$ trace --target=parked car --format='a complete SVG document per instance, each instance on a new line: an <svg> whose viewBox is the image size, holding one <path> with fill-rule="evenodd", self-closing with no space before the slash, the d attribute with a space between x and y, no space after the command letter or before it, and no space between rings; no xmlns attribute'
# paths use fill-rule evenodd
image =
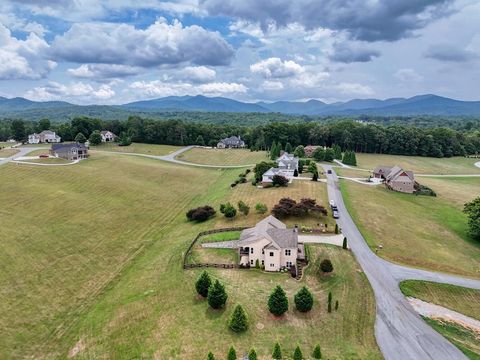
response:
<svg viewBox="0 0 480 360"><path fill-rule="evenodd" d="M328 169L327 172L327 174L332 174L332 170L330 169Z"/></svg>
<svg viewBox="0 0 480 360"><path fill-rule="evenodd" d="M330 200L329 203L331 207L335 206L335 204L334 200Z"/></svg>
<svg viewBox="0 0 480 360"><path fill-rule="evenodd" d="M47 154L41 154L40 153L39 158L49 158L49 155Z"/></svg>
<svg viewBox="0 0 480 360"><path fill-rule="evenodd" d="M339 215L338 210L334 210L333 213L333 218L338 219L339 217Z"/></svg>

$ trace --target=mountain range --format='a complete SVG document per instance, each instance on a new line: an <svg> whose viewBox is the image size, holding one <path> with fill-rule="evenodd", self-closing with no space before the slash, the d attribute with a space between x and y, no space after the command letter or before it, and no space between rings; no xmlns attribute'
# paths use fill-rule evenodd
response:
<svg viewBox="0 0 480 360"><path fill-rule="evenodd" d="M385 116L401 116L424 115L451 116L465 115L470 116L480 116L480 101L462 101L430 94L404 98L390 98L385 100L373 99L355 99L348 101L328 104L317 100L311 100L303 102L284 101L247 103L223 97L189 96L171 96L150 100L138 101L120 105L76 105L62 101L56 101L38 102L19 97L11 99L0 97L0 117L21 117L27 119L35 119L45 117L60 116L66 118L80 115L113 118L124 118L129 115L138 114L151 114L169 111L190 112L196 111L205 112L262 113L279 113L297 115L338 116L372 115Z"/></svg>

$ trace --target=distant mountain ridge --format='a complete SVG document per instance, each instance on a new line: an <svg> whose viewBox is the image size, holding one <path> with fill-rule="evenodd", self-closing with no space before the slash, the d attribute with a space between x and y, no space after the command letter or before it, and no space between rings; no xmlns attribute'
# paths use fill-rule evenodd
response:
<svg viewBox="0 0 480 360"><path fill-rule="evenodd" d="M156 113L169 111L190 112L196 111L203 112L256 113L279 113L295 115L338 116L376 115L381 116L405 116L422 115L455 116L463 115L470 116L480 116L480 101L462 101L430 94L405 98L391 98L383 100L375 99L355 99L348 101L329 104L316 100L311 100L303 102L285 101L248 103L223 97L189 96L172 96L149 100L138 101L120 105L76 105L61 101L55 101L39 102L17 97L9 99L4 97L0 97L0 117L22 117L28 119L50 116L54 113L65 118L82 115L100 117L104 115L124 117L130 115Z"/></svg>

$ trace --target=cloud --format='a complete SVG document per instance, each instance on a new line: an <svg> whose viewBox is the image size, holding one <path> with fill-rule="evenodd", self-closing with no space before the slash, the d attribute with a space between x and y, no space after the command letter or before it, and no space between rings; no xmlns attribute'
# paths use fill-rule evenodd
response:
<svg viewBox="0 0 480 360"><path fill-rule="evenodd" d="M228 65L234 53L233 49L222 37L218 32L212 32L196 25L184 27L178 20L170 24L164 19L159 19L143 31L127 24L99 23L89 23L75 24L64 34L55 38L52 47L52 52L56 57L66 61L81 63L96 63L117 64L146 67L152 67L164 64L171 64L190 63L198 65Z"/></svg>
<svg viewBox="0 0 480 360"><path fill-rule="evenodd" d="M197 66L195 67L189 66L180 70L179 78L186 80L189 80L195 82L209 82L214 80L216 75L216 71L207 67L203 66Z"/></svg>
<svg viewBox="0 0 480 360"><path fill-rule="evenodd" d="M479 54L469 49L463 49L456 46L452 44L437 44L429 47L424 57L430 58L441 61L452 62L466 62L479 57Z"/></svg>
<svg viewBox="0 0 480 360"><path fill-rule="evenodd" d="M126 77L135 75L139 74L142 70L141 68L125 65L109 64L83 64L77 68L71 68L66 71L74 77L79 78L89 79L96 80L113 79Z"/></svg>
<svg viewBox="0 0 480 360"><path fill-rule="evenodd" d="M350 96L366 96L373 95L374 91L368 86L356 83L353 83L343 82L336 85L335 88L339 91L344 94L348 94Z"/></svg>
<svg viewBox="0 0 480 360"><path fill-rule="evenodd" d="M413 30L419 29L436 19L444 16L451 11L449 7L453 0L408 1L402 0L378 0L374 1L354 0L300 0L296 1L286 0L268 1L246 0L241 1L233 0L200 0L200 8L204 10L213 16L227 16L260 24L264 32L273 24L278 27L283 27L293 23L299 23L307 29L323 28L348 32L351 38L368 41L384 40L391 41L410 36Z"/></svg>
<svg viewBox="0 0 480 360"><path fill-rule="evenodd" d="M199 85L183 82L166 82L158 80L154 80L152 81L136 81L130 84L129 88L135 91L139 96L154 97L174 96L193 95L197 95L201 94L209 96L217 96L237 94L243 94L247 92L247 87L241 83L213 82Z"/></svg>
<svg viewBox="0 0 480 360"><path fill-rule="evenodd" d="M54 69L57 64L53 61L47 59L46 54L50 47L45 40L34 33L30 33L25 40L19 40L11 35L11 31L0 23L0 79L40 79L45 77L50 71Z"/></svg>
<svg viewBox="0 0 480 360"><path fill-rule="evenodd" d="M411 83L412 82L418 82L422 80L423 78L422 76L418 74L415 70L407 68L403 68L405 69L399 69L399 70L395 72L394 77L403 82Z"/></svg>
<svg viewBox="0 0 480 360"><path fill-rule="evenodd" d="M63 100L72 100L77 103L86 103L109 100L115 96L115 91L108 85L102 85L97 88L95 88L89 84L78 82L66 85L56 82L51 82L46 85L39 86L27 91L24 95L28 99L40 101Z"/></svg>
<svg viewBox="0 0 480 360"><path fill-rule="evenodd" d="M293 61L289 60L282 61L280 58L272 57L254 64L250 65L250 70L252 73L259 74L265 78L284 78L291 77L295 76L304 72L305 70L302 66Z"/></svg>
<svg viewBox="0 0 480 360"><path fill-rule="evenodd" d="M333 47L333 53L328 57L333 61L346 63L361 62L367 62L371 61L376 57L380 56L380 52L378 50L372 49L362 44L350 42L343 42L341 43L335 43Z"/></svg>

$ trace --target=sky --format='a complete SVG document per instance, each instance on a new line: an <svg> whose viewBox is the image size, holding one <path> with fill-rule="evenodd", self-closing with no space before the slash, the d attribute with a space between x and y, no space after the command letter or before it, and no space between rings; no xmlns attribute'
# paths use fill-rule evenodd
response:
<svg viewBox="0 0 480 360"><path fill-rule="evenodd" d="M120 0L1 0L0 5L0 95L9 98L19 96L38 101L61 100L77 104L119 104L168 96L198 95L227 97L247 102L318 99L329 103L357 98L374 98L407 97L423 94L434 94L464 100L480 100L480 0L187 0L171 1L149 0L140 1Z"/></svg>

